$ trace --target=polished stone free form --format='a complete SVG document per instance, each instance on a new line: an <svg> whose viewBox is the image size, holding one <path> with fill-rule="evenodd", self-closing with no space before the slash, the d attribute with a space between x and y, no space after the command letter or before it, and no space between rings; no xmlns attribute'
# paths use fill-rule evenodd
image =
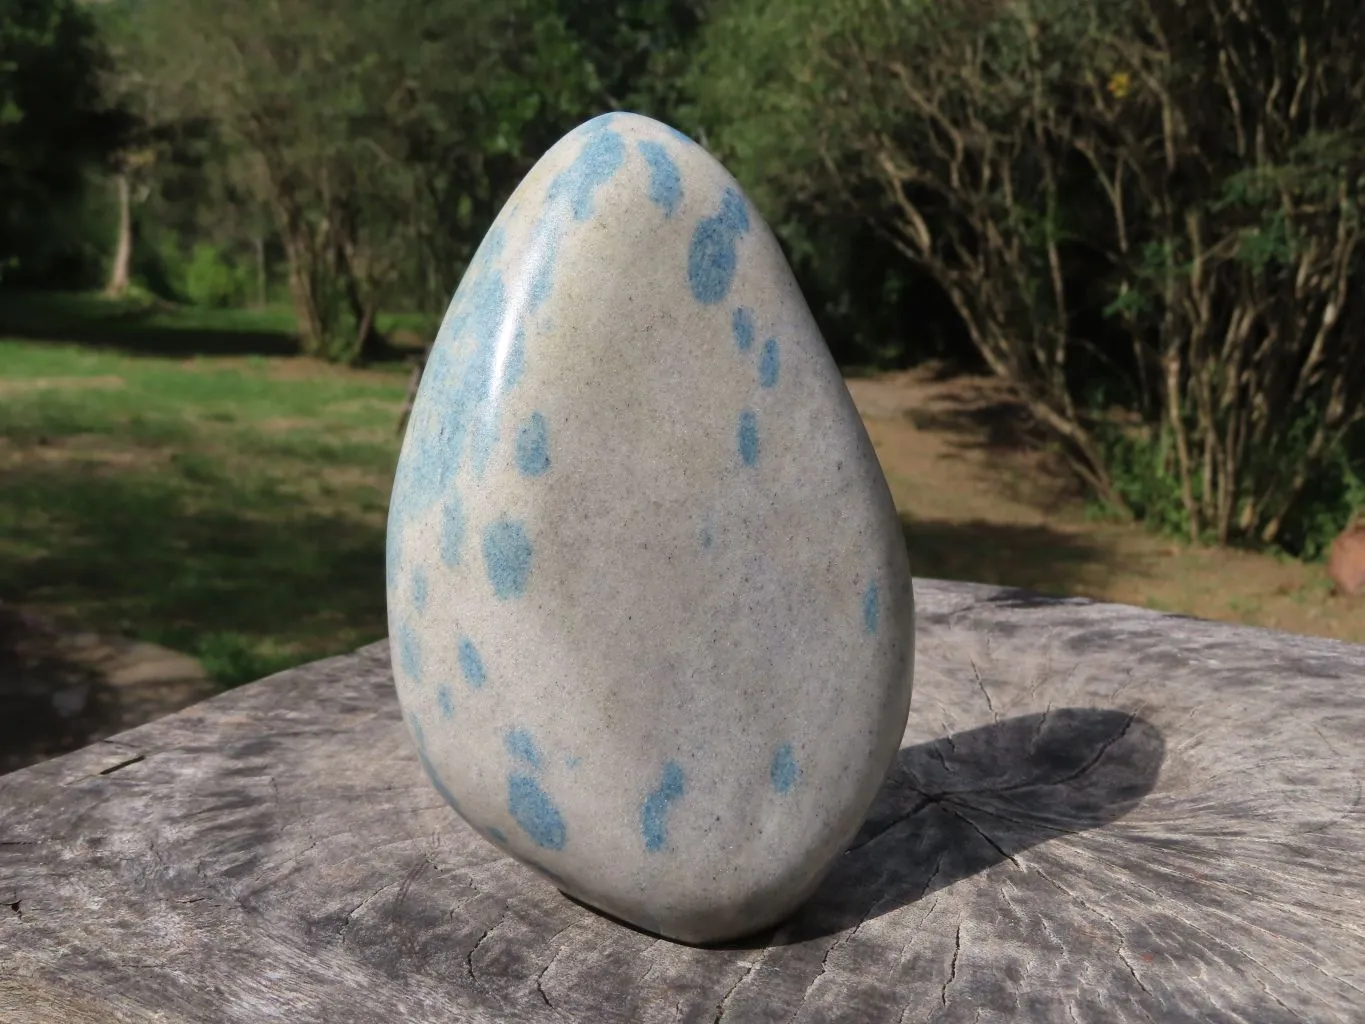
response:
<svg viewBox="0 0 1365 1024"><path fill-rule="evenodd" d="M619 113L591 120L558 142L527 175L487 234L451 303L425 371L398 464L388 529L388 603L396 689L425 771L446 800L487 839L583 901L651 932L696 944L733 938L777 923L810 895L858 829L898 747L909 713L914 614L909 570L894 504L860 419L775 239L730 175L697 144L651 119Z"/></svg>

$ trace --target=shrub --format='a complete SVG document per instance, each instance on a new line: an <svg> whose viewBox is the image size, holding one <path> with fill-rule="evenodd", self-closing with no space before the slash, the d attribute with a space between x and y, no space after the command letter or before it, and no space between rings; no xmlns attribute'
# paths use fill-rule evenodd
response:
<svg viewBox="0 0 1365 1024"><path fill-rule="evenodd" d="M245 306L251 287L250 273L230 262L217 247L204 243L195 244L184 272L184 291L187 298L194 304L217 308Z"/></svg>

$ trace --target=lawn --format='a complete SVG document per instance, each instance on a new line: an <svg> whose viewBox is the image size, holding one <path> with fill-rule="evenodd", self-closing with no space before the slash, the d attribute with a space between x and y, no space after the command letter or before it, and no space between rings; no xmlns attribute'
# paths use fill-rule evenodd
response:
<svg viewBox="0 0 1365 1024"><path fill-rule="evenodd" d="M291 319L279 310L218 312L111 303L88 296L0 298L0 598L95 630L158 643L196 656L221 685L241 683L291 665L345 651L384 635L383 532L407 368L398 360L367 370L345 370L292 355ZM1030 587L1308 633L1365 641L1365 625L1356 607L1329 595L1321 568L1252 553L1190 547L1132 526L1087 522L1077 501L1043 487L1035 457L996 443L967 398L984 384L912 374L851 382L906 523L916 573Z"/></svg>
<svg viewBox="0 0 1365 1024"><path fill-rule="evenodd" d="M288 320L277 313L170 311L130 315L97 299L58 302L42 322L50 334L75 336L83 341L0 339L0 596L103 632L117 632L193 654L224 685L242 682L290 665L346 650L384 635L383 534L389 484L397 448L396 419L407 381L401 362L379 371L345 371L289 355ZM188 355L165 354L179 339ZM226 355L236 345L252 354ZM0 318L15 331L13 315Z"/></svg>

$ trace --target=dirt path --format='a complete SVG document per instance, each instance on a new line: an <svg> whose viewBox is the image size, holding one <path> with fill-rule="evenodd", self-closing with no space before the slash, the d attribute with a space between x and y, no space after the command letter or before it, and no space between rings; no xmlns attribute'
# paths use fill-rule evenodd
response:
<svg viewBox="0 0 1365 1024"><path fill-rule="evenodd" d="M1201 617L1365 642L1365 603L1333 596L1323 568L1262 554L1195 547L1155 536L1135 525L1088 521L1079 495L1065 484L1056 464L1025 445L1026 418L991 378L947 377L930 367L848 383L865 419L897 503L905 516L913 570L918 575L990 582L1116 601Z"/></svg>

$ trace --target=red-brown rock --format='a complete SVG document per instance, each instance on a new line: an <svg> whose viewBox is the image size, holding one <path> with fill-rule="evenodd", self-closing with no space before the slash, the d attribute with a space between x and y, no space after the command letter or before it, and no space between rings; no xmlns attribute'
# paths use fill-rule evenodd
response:
<svg viewBox="0 0 1365 1024"><path fill-rule="evenodd" d="M1328 559L1328 573L1338 593L1356 597L1365 592L1365 522L1357 522L1347 527L1333 542Z"/></svg>

